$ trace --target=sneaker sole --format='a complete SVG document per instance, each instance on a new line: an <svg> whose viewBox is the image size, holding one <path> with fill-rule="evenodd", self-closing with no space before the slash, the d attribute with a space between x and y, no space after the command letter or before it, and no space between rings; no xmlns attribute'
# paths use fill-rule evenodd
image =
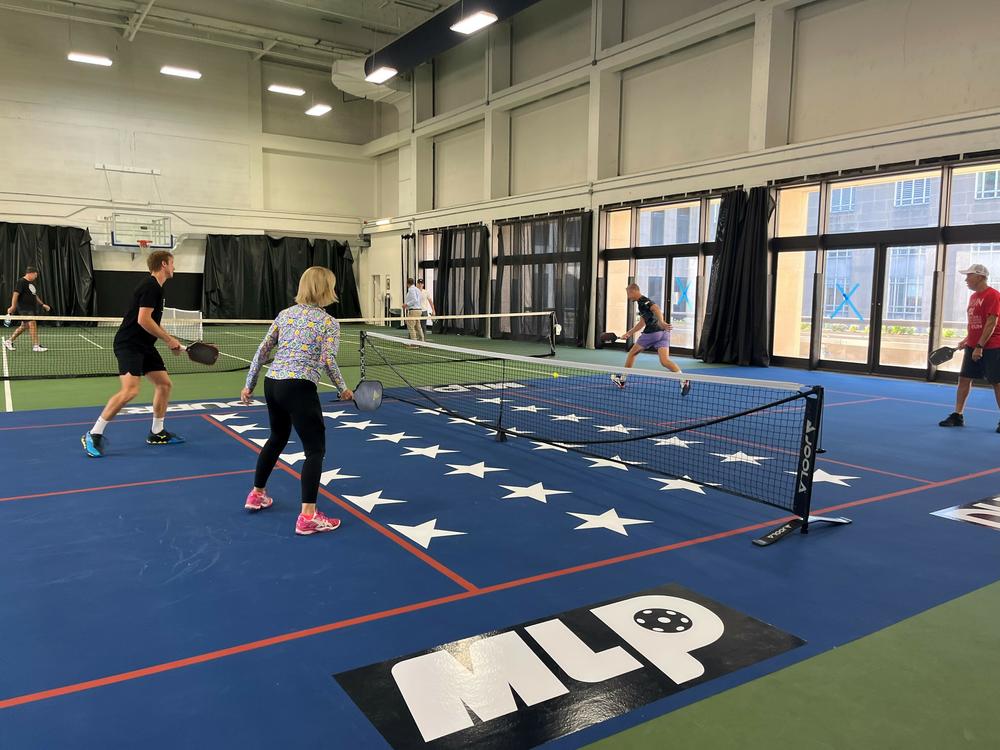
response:
<svg viewBox="0 0 1000 750"><path fill-rule="evenodd" d="M295 533L298 535L312 535L318 533L324 533L333 531L339 528L339 524L331 528L320 529L316 529L304 531L296 528Z"/></svg>
<svg viewBox="0 0 1000 750"><path fill-rule="evenodd" d="M93 453L87 448L86 443L85 437L81 437L81 444L84 448L85 452L87 456L93 458L97 458L104 457L104 453Z"/></svg>

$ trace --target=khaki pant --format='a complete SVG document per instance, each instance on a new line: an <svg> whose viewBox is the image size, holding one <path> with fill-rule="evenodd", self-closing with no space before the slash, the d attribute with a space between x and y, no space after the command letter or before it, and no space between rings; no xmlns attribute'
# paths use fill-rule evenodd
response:
<svg viewBox="0 0 1000 750"><path fill-rule="evenodd" d="M409 338L413 340L425 341L422 320L422 313L408 311L406 318L406 323L408 330Z"/></svg>

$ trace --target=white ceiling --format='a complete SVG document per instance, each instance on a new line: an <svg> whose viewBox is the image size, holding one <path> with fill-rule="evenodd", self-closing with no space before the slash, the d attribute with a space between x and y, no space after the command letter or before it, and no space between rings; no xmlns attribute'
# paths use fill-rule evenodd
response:
<svg viewBox="0 0 1000 750"><path fill-rule="evenodd" d="M334 59L364 56L422 23L455 0L213 0L209 2L202 0L0 0L0 12L23 12L115 28L126 38L140 39L145 34L155 34L250 51L273 61L328 69Z"/></svg>

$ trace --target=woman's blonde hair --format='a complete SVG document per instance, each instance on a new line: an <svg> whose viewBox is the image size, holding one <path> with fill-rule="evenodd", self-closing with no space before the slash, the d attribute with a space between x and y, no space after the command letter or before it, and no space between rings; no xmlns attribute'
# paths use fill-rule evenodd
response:
<svg viewBox="0 0 1000 750"><path fill-rule="evenodd" d="M313 266L306 269L300 278L295 303L323 307L338 301L335 291L336 277L330 269L319 266Z"/></svg>

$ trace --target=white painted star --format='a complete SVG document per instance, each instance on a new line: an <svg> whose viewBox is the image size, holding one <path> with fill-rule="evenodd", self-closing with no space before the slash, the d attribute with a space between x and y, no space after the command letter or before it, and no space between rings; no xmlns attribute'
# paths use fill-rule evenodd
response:
<svg viewBox="0 0 1000 750"><path fill-rule="evenodd" d="M360 507L370 514L376 506L386 504L394 504L405 503L406 501L381 497L382 489L362 496L356 496L344 494L342 497Z"/></svg>
<svg viewBox="0 0 1000 750"><path fill-rule="evenodd" d="M850 487L845 480L852 480L859 479L860 477L841 475L837 475L829 473L822 469L816 468L814 472L813 479L813 483L824 482L841 486ZM798 473L794 471L786 471L786 473L794 475Z"/></svg>
<svg viewBox="0 0 1000 750"><path fill-rule="evenodd" d="M486 473L502 471L507 471L507 469L501 468L495 468L486 466L484 462L467 465L447 465L454 470L445 474L447 475L459 475L466 474L482 478L484 478Z"/></svg>
<svg viewBox="0 0 1000 750"><path fill-rule="evenodd" d="M270 429L267 427L261 427L256 424L244 425L226 425L236 433L242 434L249 431L256 430L263 430Z"/></svg>
<svg viewBox="0 0 1000 750"><path fill-rule="evenodd" d="M532 442L533 445L536 446L533 450L553 450L565 453L567 452L567 449L558 445L533 441Z"/></svg>
<svg viewBox="0 0 1000 750"><path fill-rule="evenodd" d="M434 445L429 447L423 448L404 446L404 447L408 452L400 455L405 456L424 456L436 459L439 454L454 453L458 451L453 450L443 449L438 445Z"/></svg>
<svg viewBox="0 0 1000 750"><path fill-rule="evenodd" d="M340 411L328 412L323 412L323 416L327 418L333 419L337 419L342 417L348 414L349 412L345 410L338 410Z"/></svg>
<svg viewBox="0 0 1000 750"><path fill-rule="evenodd" d="M628 471L627 465L617 460L613 460L595 457L584 456L584 459L592 462L589 468L613 468L625 471Z"/></svg>
<svg viewBox="0 0 1000 750"><path fill-rule="evenodd" d="M340 429L351 428L359 430L364 430L371 426L385 426L384 424L374 423L370 420L366 420L359 422L344 422L336 426L336 429Z"/></svg>
<svg viewBox="0 0 1000 750"><path fill-rule="evenodd" d="M575 449L583 446L580 444L573 444L562 442L556 442L555 445L564 448L571 449Z"/></svg>
<svg viewBox="0 0 1000 750"><path fill-rule="evenodd" d="M358 476L350 475L340 475L341 468L336 468L322 473L320 481L324 486L332 481L360 478Z"/></svg>
<svg viewBox="0 0 1000 750"><path fill-rule="evenodd" d="M653 481L661 482L663 486L659 488L660 491L681 490L686 490L704 495L705 493L700 484L690 480L689 476L685 475L682 479L650 477Z"/></svg>
<svg viewBox="0 0 1000 750"><path fill-rule="evenodd" d="M510 494L504 496L502 499L529 498L543 503L547 503L547 496L558 494L572 494L568 491L552 490L548 490L544 488L543 484L540 482L529 486L514 486L500 485L505 489L509 490Z"/></svg>
<svg viewBox="0 0 1000 750"><path fill-rule="evenodd" d="M656 446L674 446L683 448L687 448L692 444L701 444L702 441L694 441L682 439L672 435L670 438L650 438Z"/></svg>
<svg viewBox="0 0 1000 750"><path fill-rule="evenodd" d="M594 529L603 528L622 535L628 536L625 526L652 523L652 521L619 517L615 509L612 508L602 514L596 515L571 512L567 513L585 522L573 530Z"/></svg>
<svg viewBox="0 0 1000 750"><path fill-rule="evenodd" d="M440 408L433 409L422 408L415 410L414 414L421 414L438 415L442 414L444 410Z"/></svg>
<svg viewBox="0 0 1000 750"><path fill-rule="evenodd" d="M579 416L574 413L562 415L549 415L553 421L569 421L577 423L583 420L589 420L593 419L589 417Z"/></svg>
<svg viewBox="0 0 1000 750"><path fill-rule="evenodd" d="M213 419L222 422L232 419L243 419L244 417L238 414L218 414L214 415L211 415Z"/></svg>
<svg viewBox="0 0 1000 750"><path fill-rule="evenodd" d="M252 438L252 437L247 440L259 446L263 446L267 443L267 439L263 438Z"/></svg>
<svg viewBox="0 0 1000 750"><path fill-rule="evenodd" d="M751 464L751 465L760 466L759 461L764 460L772 460L771 458L758 456L749 455L741 451L732 454L718 453L714 453L710 454L723 458L722 463L733 462L743 462Z"/></svg>
<svg viewBox="0 0 1000 750"><path fill-rule="evenodd" d="M437 520L436 518L416 526L409 526L393 524L387 524L393 529L418 544L427 550L432 539L442 537L461 535L465 535L466 532L451 531L435 528Z"/></svg>
<svg viewBox="0 0 1000 750"><path fill-rule="evenodd" d="M503 400L499 397L492 398L478 398L477 401L479 403L486 403L501 404Z"/></svg>
<svg viewBox="0 0 1000 750"><path fill-rule="evenodd" d="M515 427L510 427L506 429L506 432L517 435L535 434L531 431L519 429Z"/></svg>
<svg viewBox="0 0 1000 750"><path fill-rule="evenodd" d="M640 428L628 428L621 424L610 426L606 426L594 425L601 432L611 432L627 434L633 431L639 431Z"/></svg>
<svg viewBox="0 0 1000 750"><path fill-rule="evenodd" d="M490 420L485 419L472 416L474 417L462 418L449 418L449 424L463 424L468 425L476 423L480 423L489 422Z"/></svg>
<svg viewBox="0 0 1000 750"><path fill-rule="evenodd" d="M537 412L548 410L547 408L543 407L538 407L535 405L530 405L528 406L513 406L512 409L514 411L523 411L533 413L539 413Z"/></svg>
<svg viewBox="0 0 1000 750"><path fill-rule="evenodd" d="M368 442L383 441L391 442L397 444L402 440L411 439L419 439L419 436L410 436L405 434L405 432L399 432L390 434L375 433L373 438L368 439Z"/></svg>
<svg viewBox="0 0 1000 750"><path fill-rule="evenodd" d="M306 456L305 452L299 452L297 453L286 453L280 454L280 459L284 461L289 464L293 464L299 461L304 461Z"/></svg>
<svg viewBox="0 0 1000 750"><path fill-rule="evenodd" d="M646 462L636 461L631 461L623 459L618 455L611 456L611 460L620 462L625 464L634 465L644 465Z"/></svg>

